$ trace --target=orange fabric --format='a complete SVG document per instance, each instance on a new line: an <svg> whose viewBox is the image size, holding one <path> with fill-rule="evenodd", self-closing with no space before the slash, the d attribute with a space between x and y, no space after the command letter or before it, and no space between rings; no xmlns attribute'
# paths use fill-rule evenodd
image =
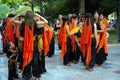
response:
<svg viewBox="0 0 120 80"><path fill-rule="evenodd" d="M72 35L70 35L71 42L72 48L72 53L74 50L75 42L75 38L74 34ZM76 28L76 23L75 19L72 19L72 23L70 25L70 32L75 26Z"/></svg>
<svg viewBox="0 0 120 80"><path fill-rule="evenodd" d="M49 51L49 47L48 36L48 30L47 32L44 28L43 35L43 43L44 47L43 45L44 49L45 57L47 55Z"/></svg>
<svg viewBox="0 0 120 80"><path fill-rule="evenodd" d="M11 19L12 18L7 18L6 28L5 35L5 42L8 41L13 42L11 43L15 44L14 36L14 32L13 25Z"/></svg>
<svg viewBox="0 0 120 80"><path fill-rule="evenodd" d="M44 24L43 39L44 50L45 56L47 55L49 51L49 47L53 36L53 32L51 28L48 24ZM40 21L44 21L41 17L40 20ZM45 30L45 26L46 28L49 30Z"/></svg>
<svg viewBox="0 0 120 80"><path fill-rule="evenodd" d="M47 31L48 41L49 46L50 44L53 36L53 32L51 28L48 24L44 24L44 28L45 27L49 30Z"/></svg>
<svg viewBox="0 0 120 80"><path fill-rule="evenodd" d="M101 33L98 32L97 35L98 42L99 44L100 40Z"/></svg>
<svg viewBox="0 0 120 80"><path fill-rule="evenodd" d="M19 36L19 26L20 25L16 24L16 33L15 31L16 34L17 39Z"/></svg>
<svg viewBox="0 0 120 80"><path fill-rule="evenodd" d="M60 25L60 30L58 32L58 43L61 47L62 45L62 28L60 24L59 27Z"/></svg>
<svg viewBox="0 0 120 80"><path fill-rule="evenodd" d="M107 31L107 27L104 27L104 30L102 34L101 32L101 36L102 36L100 41L99 42L97 52L98 54L100 50L103 46L104 47L105 53L109 53L108 52L107 39L107 33L106 35Z"/></svg>
<svg viewBox="0 0 120 80"><path fill-rule="evenodd" d="M33 57L34 45L34 38L33 33L34 29L33 25L31 31L29 27L26 23L25 25L25 29L24 40L24 44L23 57L23 67L22 72L23 72L25 67L30 63Z"/></svg>
<svg viewBox="0 0 120 80"><path fill-rule="evenodd" d="M83 57L87 56L86 57L86 65L88 65L91 60L91 41L92 31L92 27L90 19L89 20L89 24L87 27L86 21L88 20L85 20L82 31L81 39L80 48L83 54Z"/></svg>
<svg viewBox="0 0 120 80"><path fill-rule="evenodd" d="M109 25L106 18L104 18L103 17L102 22L105 26L107 29L109 26Z"/></svg>
<svg viewBox="0 0 120 80"><path fill-rule="evenodd" d="M60 59L61 61L66 53L67 47L66 43L67 45L66 41L67 43L67 33L66 29L67 21L64 26L65 27L61 27L61 40L62 38L61 45L62 49L61 50Z"/></svg>

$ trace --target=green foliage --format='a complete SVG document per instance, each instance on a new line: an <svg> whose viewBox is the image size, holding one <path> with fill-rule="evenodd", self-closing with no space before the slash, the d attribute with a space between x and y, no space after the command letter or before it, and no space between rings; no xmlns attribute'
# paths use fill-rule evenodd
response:
<svg viewBox="0 0 120 80"><path fill-rule="evenodd" d="M10 5L11 8L12 6L12 8L16 6L16 5L22 1L23 0L1 0L1 3Z"/></svg>
<svg viewBox="0 0 120 80"><path fill-rule="evenodd" d="M78 13L79 3L78 1L80 0L48 0L50 1L46 0L46 5L44 5L45 11L44 15L49 17L46 17L51 20L51 19L56 18L57 18L59 14L66 15L68 15L70 13Z"/></svg>
<svg viewBox="0 0 120 80"><path fill-rule="evenodd" d="M17 14L26 10L31 10L31 8L27 6L22 6L14 12L16 13L14 14Z"/></svg>
<svg viewBox="0 0 120 80"><path fill-rule="evenodd" d="M6 4L0 4L0 20L6 18L7 16L8 13L9 15L10 10L9 6Z"/></svg>
<svg viewBox="0 0 120 80"><path fill-rule="evenodd" d="M116 30L108 30L109 35L108 39L108 43L117 43L118 39L118 34Z"/></svg>
<svg viewBox="0 0 120 80"><path fill-rule="evenodd" d="M17 14L22 11L27 9L31 9L30 8L32 4L33 1L34 6L34 10L37 11L41 11L39 12L43 13L43 17L45 15L46 18L50 20L54 19L52 18L57 18L59 14L66 15L70 13L78 13L79 9L79 0L6 0L0 0L0 3L4 3L3 4L5 3L11 7L9 8L13 8L16 9L14 10L19 9L14 13ZM117 1L115 0L85 0L86 8L88 9L85 9L89 11L87 12L93 12L95 10L100 10L103 14L107 15L111 13L116 11L117 9ZM18 4L25 5L21 8L18 8L17 4L18 6ZM43 1L43 5L44 4L42 7L42 1ZM38 7L39 5L39 9Z"/></svg>
<svg viewBox="0 0 120 80"><path fill-rule="evenodd" d="M117 5L117 1L113 0L101 0L100 3L99 10L107 16L108 15L111 13L116 11L118 7Z"/></svg>
<svg viewBox="0 0 120 80"><path fill-rule="evenodd" d="M37 5L35 8L34 6L34 11L39 11L40 9L39 5L38 7Z"/></svg>

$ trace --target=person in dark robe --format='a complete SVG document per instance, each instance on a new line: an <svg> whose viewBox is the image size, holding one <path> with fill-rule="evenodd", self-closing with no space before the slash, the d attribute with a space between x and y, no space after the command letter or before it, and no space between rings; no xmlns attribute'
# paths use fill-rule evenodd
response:
<svg viewBox="0 0 120 80"><path fill-rule="evenodd" d="M105 23L105 19L104 21L100 20L100 17L98 12L96 11L94 14L94 19L95 21L94 22L97 28L98 40L98 46L96 54L96 63L99 67L100 66L105 62L103 61L106 61L108 53L107 39L107 26L108 26L106 22Z"/></svg>
<svg viewBox="0 0 120 80"><path fill-rule="evenodd" d="M61 31L62 33L61 29L62 23L62 15L59 15L58 17L59 23L58 24L59 28L58 29L58 47L60 51L61 47L61 40L62 40L60 36L62 35Z"/></svg>
<svg viewBox="0 0 120 80"><path fill-rule="evenodd" d="M14 31L14 25L11 20L14 16L14 14L9 14L6 21L6 25L5 28L6 26L5 30L5 34L4 43L8 42L8 41L13 43L15 46L15 42Z"/></svg>
<svg viewBox="0 0 120 80"><path fill-rule="evenodd" d="M22 74L24 79L26 80L30 80L32 78L32 74L36 79L34 80L39 80L41 72L41 65L40 63L41 57L43 50L41 49L43 49L42 43L43 45L43 41L40 39L38 38L42 37L38 35L42 34L44 28L43 27L39 27L38 25L42 25L46 22L41 21L37 21L35 20L35 16L41 17L38 14L34 13L31 11L26 11L28 12L24 12L19 14L13 18L12 17L12 22L14 23L21 24L20 29L20 39L18 39L22 42L20 42L20 46L23 46L21 47L22 49L20 50L23 50L23 59ZM21 15L21 14L25 14L25 21L21 22L23 21L20 21L16 20L17 17ZM49 49L48 48L46 52L48 52ZM45 44L47 43L46 41ZM47 46L49 45L44 45ZM40 46L41 46L42 46L41 48Z"/></svg>
<svg viewBox="0 0 120 80"><path fill-rule="evenodd" d="M80 47L83 54L83 56L85 59L84 63L86 67L87 70L89 71L93 71L93 68L95 64L95 62L96 48L98 43L97 40L98 42L97 37L97 30L95 26L94 25L93 18L91 14L90 13L86 13L85 16L85 20L83 26L82 32L81 39Z"/></svg>
<svg viewBox="0 0 120 80"><path fill-rule="evenodd" d="M83 57L82 52L80 48L81 36L82 30L84 19L84 18L83 14L82 14L78 16L78 20L76 28L77 27L81 28L77 31L78 32L74 34L75 36L76 43L75 46L75 63L76 65L79 61L79 60L81 56L81 60L83 63Z"/></svg>
<svg viewBox="0 0 120 80"><path fill-rule="evenodd" d="M11 42L7 42L5 45L5 52L8 58L8 71L9 69L8 74L8 80L12 80L20 78L18 76L17 64L17 60L16 58L17 52L15 51L15 47L13 43Z"/></svg>
<svg viewBox="0 0 120 80"><path fill-rule="evenodd" d="M70 35L69 26L67 20L68 22L68 17L67 16L63 16L62 19L61 33L63 35L59 36L62 38L61 44L62 42L61 47L62 47L60 56L60 60L63 59L63 64L69 66L71 65L71 54L72 50L71 43Z"/></svg>
<svg viewBox="0 0 120 80"><path fill-rule="evenodd" d="M23 63L23 59L22 58L23 54L23 50L20 50L23 48L20 48L24 46L20 46L20 42L19 44L20 40L19 41L20 36L20 32L19 28L20 30L20 25L18 24L16 24L16 37L15 41L18 51L18 58L17 59L20 71L21 73ZM19 17L18 15L18 20L20 21L24 21L25 16L24 15L20 15Z"/></svg>

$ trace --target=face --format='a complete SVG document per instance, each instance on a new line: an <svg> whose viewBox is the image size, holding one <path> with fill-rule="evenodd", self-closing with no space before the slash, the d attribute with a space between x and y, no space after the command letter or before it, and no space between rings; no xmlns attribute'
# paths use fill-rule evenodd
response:
<svg viewBox="0 0 120 80"><path fill-rule="evenodd" d="M23 19L21 16L20 21L24 21L24 17Z"/></svg>
<svg viewBox="0 0 120 80"><path fill-rule="evenodd" d="M102 20L103 19L103 15L101 14L100 16L100 20Z"/></svg>
<svg viewBox="0 0 120 80"><path fill-rule="evenodd" d="M99 18L99 15L96 11L94 14L94 18L97 19Z"/></svg>
<svg viewBox="0 0 120 80"><path fill-rule="evenodd" d="M34 16L35 21L40 21L40 18L36 16Z"/></svg>

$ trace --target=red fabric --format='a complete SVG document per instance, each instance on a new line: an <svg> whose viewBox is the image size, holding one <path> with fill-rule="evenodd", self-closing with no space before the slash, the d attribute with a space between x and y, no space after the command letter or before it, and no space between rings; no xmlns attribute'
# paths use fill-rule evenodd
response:
<svg viewBox="0 0 120 80"><path fill-rule="evenodd" d="M14 36L14 32L13 25L11 19L12 18L7 18L6 28L5 37L5 42L8 41L13 42L11 43L15 44L15 41L14 38L15 40Z"/></svg>
<svg viewBox="0 0 120 80"><path fill-rule="evenodd" d="M58 43L61 47L62 45L62 28L60 24L60 30L58 32Z"/></svg>
<svg viewBox="0 0 120 80"><path fill-rule="evenodd" d="M102 22L105 26L107 29L109 26L109 25L107 21L107 18L103 18L102 21Z"/></svg>
<svg viewBox="0 0 120 80"><path fill-rule="evenodd" d="M19 36L19 26L20 25L16 24L16 33L15 31L16 34L17 39Z"/></svg>
<svg viewBox="0 0 120 80"><path fill-rule="evenodd" d="M74 50L75 42L75 38L74 34L70 36L72 49L72 53ZM72 23L70 25L70 32L75 26L76 28L76 23L75 19L72 19Z"/></svg>
<svg viewBox="0 0 120 80"><path fill-rule="evenodd" d="M33 32L34 28L32 25L31 29L32 27L31 31L29 27L26 23L25 25L25 30L24 43L23 57L23 67L22 71L24 71L24 69L31 61L33 57L34 45L34 39Z"/></svg>
<svg viewBox="0 0 120 80"><path fill-rule="evenodd" d="M67 33L66 29L67 21L62 29L61 27L61 40L62 38L61 44L62 48L60 56L60 59L61 61L66 53L67 47L66 43L67 45L66 41L67 43Z"/></svg>
<svg viewBox="0 0 120 80"><path fill-rule="evenodd" d="M53 35L53 31L51 27L47 24L44 24L44 28L45 26L48 30L47 33L48 41L49 46L50 45Z"/></svg>
<svg viewBox="0 0 120 80"><path fill-rule="evenodd" d="M87 56L86 57L86 65L88 65L91 60L91 41L92 31L92 27L90 19L88 19L89 21L89 25L87 26L86 22L88 21L86 20L85 20L82 31L81 40L80 47L83 54L83 57Z"/></svg>
<svg viewBox="0 0 120 80"><path fill-rule="evenodd" d="M49 50L49 45L48 38L49 40L48 35L48 31L47 31L44 29L43 34L43 41L44 47L43 45L44 49L45 56L48 54ZM46 26L45 24L44 28L45 27Z"/></svg>

